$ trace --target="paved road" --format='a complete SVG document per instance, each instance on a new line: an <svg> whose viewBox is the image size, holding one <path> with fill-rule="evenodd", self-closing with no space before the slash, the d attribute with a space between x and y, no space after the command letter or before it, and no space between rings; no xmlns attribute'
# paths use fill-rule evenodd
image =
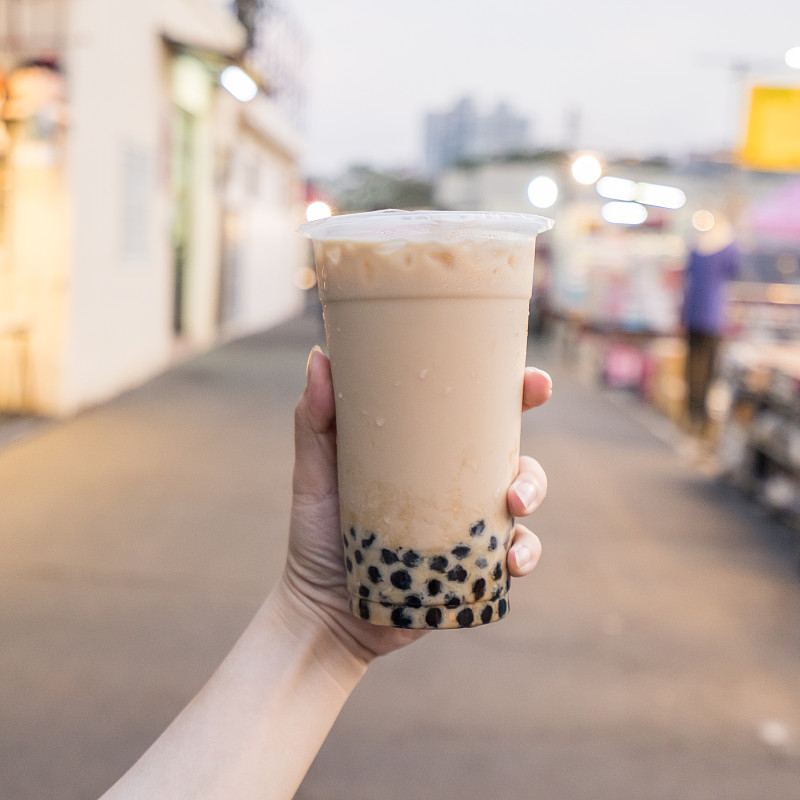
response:
<svg viewBox="0 0 800 800"><path fill-rule="evenodd" d="M553 400L525 419L522 444L545 464L552 486L546 503L530 522L545 542L545 555L533 578L514 585L512 615L486 629L438 633L372 667L350 700L298 794L299 800L353 800L485 797L590 800L798 800L800 792L800 583L790 534L741 497L695 469L665 439L658 417L639 405L581 382L532 345L531 361L545 362L557 379ZM302 387L305 359L320 330L308 319L224 346L172 370L140 388L66 422L42 426L0 448L0 798L67 800L96 797L138 756L206 679L245 625L281 569L290 492L291 412Z"/></svg>

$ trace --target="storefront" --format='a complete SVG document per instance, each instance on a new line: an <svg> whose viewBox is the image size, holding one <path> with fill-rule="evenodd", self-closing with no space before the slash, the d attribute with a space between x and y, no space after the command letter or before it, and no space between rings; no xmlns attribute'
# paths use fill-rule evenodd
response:
<svg viewBox="0 0 800 800"><path fill-rule="evenodd" d="M9 25L0 35L16 49L4 51L0 137L0 409L61 416L100 401L142 381L179 358L224 338L277 323L301 307L302 293L293 283L304 254L294 231L302 216L302 181L298 166L298 135L263 90L247 104L220 86L222 69L241 61L247 35L227 4L190 0L168 0L160 4L109 4L104 0L79 3L0 0L0 18Z"/></svg>

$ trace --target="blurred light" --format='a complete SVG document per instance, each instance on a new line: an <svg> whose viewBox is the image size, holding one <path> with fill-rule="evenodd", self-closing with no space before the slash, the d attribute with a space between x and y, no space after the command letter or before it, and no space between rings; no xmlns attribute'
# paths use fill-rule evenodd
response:
<svg viewBox="0 0 800 800"><path fill-rule="evenodd" d="M637 187L637 195L635 199L639 202L648 205L671 209L679 209L686 203L686 195L681 189L674 187L645 183L639 183Z"/></svg>
<svg viewBox="0 0 800 800"><path fill-rule="evenodd" d="M587 186L596 183L602 173L602 167L598 159L591 155L582 155L573 162L571 170L573 178L579 183Z"/></svg>
<svg viewBox="0 0 800 800"><path fill-rule="evenodd" d="M610 200L627 201L635 201L642 204L671 209L679 209L686 203L686 195L682 190L676 187L632 181L632 180L609 176L604 176L597 181L596 190L600 196Z"/></svg>
<svg viewBox="0 0 800 800"><path fill-rule="evenodd" d="M329 205L322 201L314 201L309 204L306 209L306 217L307 221L312 221L327 218L332 215L332 211Z"/></svg>
<svg viewBox="0 0 800 800"><path fill-rule="evenodd" d="M785 62L787 66L796 69L800 69L800 46L796 47L793 47L788 50L785 55Z"/></svg>
<svg viewBox="0 0 800 800"><path fill-rule="evenodd" d="M545 209L554 205L558 197L558 186L554 180L546 176L538 176L531 181L528 187L527 192L528 197L531 204L538 208Z"/></svg>
<svg viewBox="0 0 800 800"><path fill-rule="evenodd" d="M647 218L647 211L644 206L633 202L612 201L603 205L601 212L603 219L609 223L631 225L637 225L643 223Z"/></svg>
<svg viewBox="0 0 800 800"><path fill-rule="evenodd" d="M225 68L220 75L220 84L232 95L241 102L245 103L254 99L258 92L258 87L255 81L240 68L232 65Z"/></svg>
<svg viewBox="0 0 800 800"><path fill-rule="evenodd" d="M631 180L608 176L599 179L596 184L596 191L602 197L612 200L630 201L635 199L637 190L636 183Z"/></svg>
<svg viewBox="0 0 800 800"><path fill-rule="evenodd" d="M701 232L706 232L713 228L715 221L713 214L707 210L702 209L695 212L692 216L692 224L695 229Z"/></svg>

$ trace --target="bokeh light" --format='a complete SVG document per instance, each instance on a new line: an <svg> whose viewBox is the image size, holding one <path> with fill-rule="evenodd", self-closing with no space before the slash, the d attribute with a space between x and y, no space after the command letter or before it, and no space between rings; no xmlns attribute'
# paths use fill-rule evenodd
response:
<svg viewBox="0 0 800 800"><path fill-rule="evenodd" d="M706 232L712 229L715 223L714 215L709 210L702 209L695 212L692 216L692 224L695 229L701 232Z"/></svg>
<svg viewBox="0 0 800 800"><path fill-rule="evenodd" d="M607 222L615 224L634 225L641 224L646 221L648 214L646 208L640 204L631 202L613 201L603 205L601 212L603 219Z"/></svg>
<svg viewBox="0 0 800 800"><path fill-rule="evenodd" d="M558 186L552 178L541 175L533 179L528 186L527 192L528 198L532 205L538 208L543 209L552 207L558 199Z"/></svg>
<svg viewBox="0 0 800 800"><path fill-rule="evenodd" d="M785 55L785 62L787 66L796 69L800 69L800 45L789 49Z"/></svg>
<svg viewBox="0 0 800 800"><path fill-rule="evenodd" d="M306 209L306 218L308 222L326 218L332 216L332 210L327 203L318 200L310 203Z"/></svg>
<svg viewBox="0 0 800 800"><path fill-rule="evenodd" d="M220 75L220 84L232 95L241 102L245 103L254 99L258 92L258 87L255 81L240 68L232 65L225 68Z"/></svg>
<svg viewBox="0 0 800 800"><path fill-rule="evenodd" d="M573 178L579 183L587 186L596 183L602 173L602 167L598 159L594 156L586 154L579 157L573 162L571 170Z"/></svg>

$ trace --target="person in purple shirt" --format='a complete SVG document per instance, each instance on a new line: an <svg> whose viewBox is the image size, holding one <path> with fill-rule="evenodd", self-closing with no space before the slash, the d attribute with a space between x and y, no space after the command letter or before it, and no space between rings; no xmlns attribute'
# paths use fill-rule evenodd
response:
<svg viewBox="0 0 800 800"><path fill-rule="evenodd" d="M740 262L739 250L732 238L729 226L719 221L705 237L700 240L690 254L684 275L684 299L681 319L687 342L686 368L687 414L690 432L703 437L708 435L709 418L707 408L708 391L715 375L717 358L726 322L726 283L738 276Z"/></svg>

